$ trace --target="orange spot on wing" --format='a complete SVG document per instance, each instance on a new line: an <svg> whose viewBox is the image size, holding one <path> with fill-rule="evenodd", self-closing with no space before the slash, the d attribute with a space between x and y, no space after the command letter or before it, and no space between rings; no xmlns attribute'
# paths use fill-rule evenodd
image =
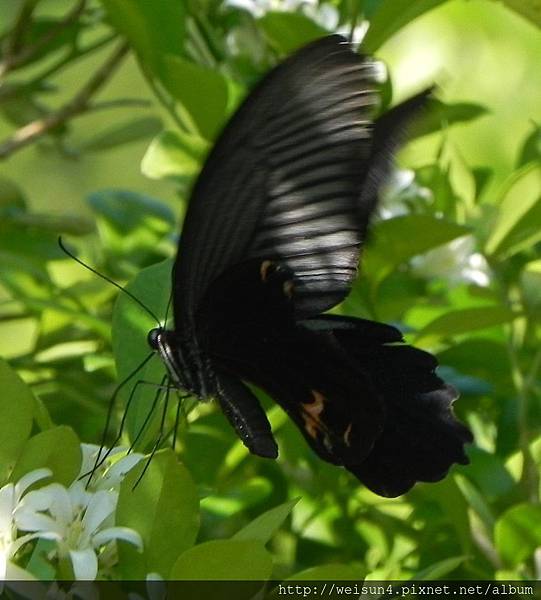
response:
<svg viewBox="0 0 541 600"><path fill-rule="evenodd" d="M302 415L303 417L305 430L312 438L316 439L318 431L321 429L320 424L320 415L324 409L324 404L326 399L324 395L315 390L312 390L312 394L314 398L314 401L310 403L302 403L303 411Z"/></svg>
<svg viewBox="0 0 541 600"><path fill-rule="evenodd" d="M271 267L273 263L269 260L266 260L261 263L260 270L260 276L262 281L264 282L267 280L268 272Z"/></svg>

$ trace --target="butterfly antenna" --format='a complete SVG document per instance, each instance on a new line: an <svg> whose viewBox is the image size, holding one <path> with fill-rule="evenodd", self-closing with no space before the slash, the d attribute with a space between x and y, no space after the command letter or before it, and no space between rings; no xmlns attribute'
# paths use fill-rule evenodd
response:
<svg viewBox="0 0 541 600"><path fill-rule="evenodd" d="M143 469L141 473L134 484L132 490L136 488L142 479L148 468L155 454L158 449L162 439L164 430L165 422L169 401L170 390L171 388L167 386L163 410L162 411L159 434Z"/></svg>
<svg viewBox="0 0 541 600"><path fill-rule="evenodd" d="M154 355L152 351L123 381L119 384L113 393L109 402L106 419L99 450L93 466L91 470L83 474L79 478L79 480L89 477L85 487L88 488L93 477L98 468L102 465L111 452L112 448L107 451L102 458L102 452L105 446L108 431L112 417L113 411L117 396L122 388L145 366Z"/></svg>
<svg viewBox="0 0 541 600"><path fill-rule="evenodd" d="M154 312L152 311L145 305L134 295L128 290L113 280L95 269L84 262L68 249L64 244L60 235L58 238L58 245L64 253L86 269L109 283L127 295L141 307L154 319L159 327L161 327L160 321Z"/></svg>

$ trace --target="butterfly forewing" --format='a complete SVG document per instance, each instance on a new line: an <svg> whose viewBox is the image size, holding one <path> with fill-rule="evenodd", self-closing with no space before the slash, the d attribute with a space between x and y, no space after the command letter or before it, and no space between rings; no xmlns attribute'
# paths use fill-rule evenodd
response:
<svg viewBox="0 0 541 600"><path fill-rule="evenodd" d="M194 188L185 222L181 247L173 275L175 315L178 325L191 325L193 314L211 282L229 267L252 257L280 259L295 275L296 311L316 314L343 299L356 275L359 245L367 223L359 223L358 203L363 177L363 166L371 153L371 119L378 101L374 89L374 68L371 60L354 53L341 36L329 36L302 49L271 72L248 98L227 126L215 146Z"/></svg>

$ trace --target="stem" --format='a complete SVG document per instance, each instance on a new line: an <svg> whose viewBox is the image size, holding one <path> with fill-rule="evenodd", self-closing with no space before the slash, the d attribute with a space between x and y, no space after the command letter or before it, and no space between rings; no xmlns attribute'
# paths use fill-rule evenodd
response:
<svg viewBox="0 0 541 600"><path fill-rule="evenodd" d="M518 345L517 340L519 333L517 330L517 324L514 322L509 325L510 333L507 349L511 367L511 373L512 379L516 392L519 404L518 409L519 443L520 448L523 458L523 465L521 477L521 481L526 488L529 499L536 504L539 500L539 475L536 463L530 447L531 437L528 420L528 409L530 404L529 383L528 379L524 375L520 366L517 349Z"/></svg>
<svg viewBox="0 0 541 600"><path fill-rule="evenodd" d="M0 143L0 159L5 159L15 152L26 146L73 118L89 110L91 98L99 91L119 65L128 51L129 47L126 43L122 43L110 56L81 89L70 101L56 111L41 119L36 120L24 126L17 131L12 136Z"/></svg>
<svg viewBox="0 0 541 600"><path fill-rule="evenodd" d="M4 46L4 51L5 57L11 57L18 52L24 32L25 32L30 22L34 10L39 1L40 0L27 0L22 6L18 16L15 22L11 33L8 37ZM0 76L1 74L1 64L0 66Z"/></svg>

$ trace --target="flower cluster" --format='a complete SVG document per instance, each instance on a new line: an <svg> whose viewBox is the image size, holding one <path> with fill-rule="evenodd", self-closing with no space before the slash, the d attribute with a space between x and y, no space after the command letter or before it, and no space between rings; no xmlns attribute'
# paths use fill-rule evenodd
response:
<svg viewBox="0 0 541 600"><path fill-rule="evenodd" d="M133 529L115 526L115 514L120 483L123 477L141 458L140 454L125 455L125 448L115 448L108 455L106 460L90 475L99 452L99 446L81 444L83 458L79 476L68 488L56 482L27 492L28 488L53 474L49 469L38 469L25 475L15 484L9 483L0 489L0 579L27 579L33 577L17 564L16 556L20 549L29 542L38 538L54 541L54 550L47 556L53 561L70 561L74 576L78 580L95 580L99 567L106 569L112 567L117 559L114 550L115 540L121 539L142 549L141 536Z"/></svg>

